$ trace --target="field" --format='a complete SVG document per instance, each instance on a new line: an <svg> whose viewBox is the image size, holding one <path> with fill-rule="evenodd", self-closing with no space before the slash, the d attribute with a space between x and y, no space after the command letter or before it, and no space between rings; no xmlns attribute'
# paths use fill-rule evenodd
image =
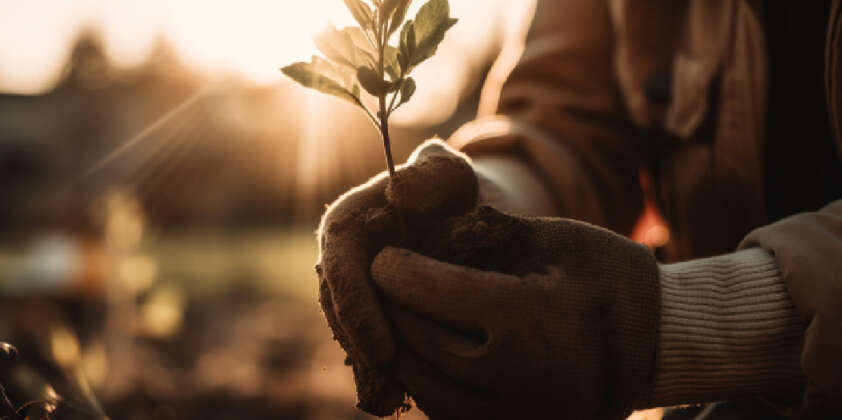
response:
<svg viewBox="0 0 842 420"><path fill-rule="evenodd" d="M44 293L10 299L2 307L1 333L20 350L17 356L3 358L3 382L15 408L53 390L68 403L57 402L53 418L90 418L89 393L66 372L81 371L104 412L114 419L231 419L254 418L297 419L358 419L371 418L356 410L351 370L343 365L344 356L321 317L316 298L316 277L312 268L317 255L313 233L303 227L220 231L147 232L133 249L116 254L105 251L84 271L105 273L101 279L86 279L85 291ZM0 269L6 274L17 272L23 258L7 246L2 254ZM39 382L20 380L23 372L43 379ZM129 277L120 274L121 263L133 268Z"/></svg>

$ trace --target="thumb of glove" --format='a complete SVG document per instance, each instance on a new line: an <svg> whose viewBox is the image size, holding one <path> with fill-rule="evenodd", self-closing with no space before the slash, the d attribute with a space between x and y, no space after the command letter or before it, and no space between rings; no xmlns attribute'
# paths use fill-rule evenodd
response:
<svg viewBox="0 0 842 420"><path fill-rule="evenodd" d="M465 214L474 208L477 204L479 193L479 182L468 157L437 139L428 141L416 150L410 158L409 163L399 170L387 186L385 193L388 202L402 213L412 216L445 217Z"/></svg>

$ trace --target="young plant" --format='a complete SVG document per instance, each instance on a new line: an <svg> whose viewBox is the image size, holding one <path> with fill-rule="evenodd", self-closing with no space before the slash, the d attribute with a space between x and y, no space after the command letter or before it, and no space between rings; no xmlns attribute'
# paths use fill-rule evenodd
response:
<svg viewBox="0 0 842 420"><path fill-rule="evenodd" d="M283 73L302 85L346 100L360 107L381 133L389 174L394 177L395 170L391 150L388 121L394 111L409 101L416 90L416 81L409 75L416 66L434 55L445 34L457 21L449 16L449 0L431 0L420 9L415 18L404 22L411 0L343 0L360 27L347 27L340 30L330 26L313 40L325 57L314 56L310 62L297 62L281 69ZM374 113L362 100L360 87L378 100L378 111ZM394 47L390 42L396 33L400 39Z"/></svg>

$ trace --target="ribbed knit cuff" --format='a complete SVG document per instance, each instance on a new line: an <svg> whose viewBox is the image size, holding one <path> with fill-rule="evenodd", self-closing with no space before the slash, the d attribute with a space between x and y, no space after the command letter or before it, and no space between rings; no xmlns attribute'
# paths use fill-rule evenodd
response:
<svg viewBox="0 0 842 420"><path fill-rule="evenodd" d="M749 397L775 397L799 392L803 383L803 375L799 363L804 327L796 313L773 257L762 249L749 249L732 254L682 263L660 266L661 296L661 313L651 406L667 406L728 400Z"/></svg>

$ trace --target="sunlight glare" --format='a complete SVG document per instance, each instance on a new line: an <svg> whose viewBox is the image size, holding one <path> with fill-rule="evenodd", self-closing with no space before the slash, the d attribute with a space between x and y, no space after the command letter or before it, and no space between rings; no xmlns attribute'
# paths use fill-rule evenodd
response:
<svg viewBox="0 0 842 420"><path fill-rule="evenodd" d="M327 21L341 27L354 23L341 1L335 0L228 0L211 2L200 0L150 0L142 2L131 0L45 0L18 2L0 1L0 60L4 65L0 72L0 90L33 93L43 91L56 82L77 33L85 26L96 28L102 32L107 52L117 65L128 66L142 62L157 40L164 37L187 64L206 72L224 72L240 74L260 84L279 80L279 66L294 60L307 60L316 50L310 39Z"/></svg>
<svg viewBox="0 0 842 420"><path fill-rule="evenodd" d="M43 92L55 84L60 76L63 63L80 30L89 26L102 33L106 51L116 65L125 67L141 63L160 39L169 41L179 57L189 66L208 74L220 73L241 75L257 83L276 83L280 78L278 68L292 61L307 60L316 52L311 37L328 22L340 27L356 24L341 0L221 0L217 1L191 0L148 0L141 2L130 0L38 0L19 2L0 0L0 60L4 65L0 70L0 90L24 93ZM449 37L460 41L455 48L443 47L442 55L448 55L457 62L450 63L451 68L461 70L451 77L460 81L465 79L460 62L476 55L479 46L488 42L500 10L505 8L504 19L529 1L511 3L504 0L488 0L479 8L473 0L451 0L453 15L460 18L460 23ZM413 16L425 1L414 1L408 15Z"/></svg>
<svg viewBox="0 0 842 420"><path fill-rule="evenodd" d="M0 64L0 90L7 90L25 93L34 93L42 90L60 76L64 60L74 41L74 34L79 31L79 26L90 20L88 1L66 2L55 1L46 5L41 1L22 1L0 0Z"/></svg>
<svg viewBox="0 0 842 420"><path fill-rule="evenodd" d="M306 60L317 51L311 41L312 36L329 20L339 27L353 23L342 2L334 0L312 0L304 1L282 0L250 0L218 2L208 2L201 0L176 1L172 6L172 16L190 17L189 19L171 18L164 28L186 61L206 69L239 72L258 82L271 82L279 79L278 67L295 60Z"/></svg>

